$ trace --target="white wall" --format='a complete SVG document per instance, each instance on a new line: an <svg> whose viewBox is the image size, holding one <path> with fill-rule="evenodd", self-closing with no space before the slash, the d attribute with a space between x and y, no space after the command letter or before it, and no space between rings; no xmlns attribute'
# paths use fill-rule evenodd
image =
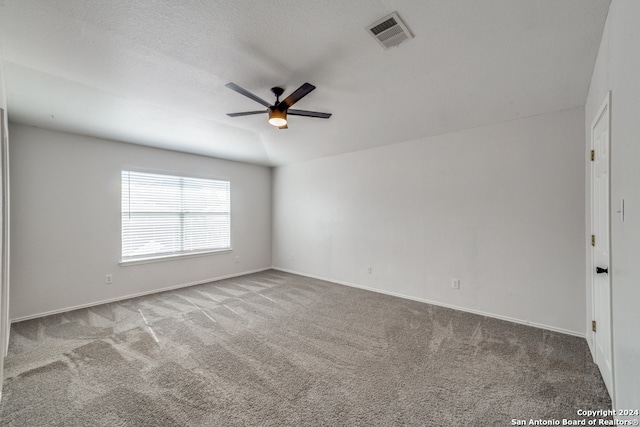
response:
<svg viewBox="0 0 640 427"><path fill-rule="evenodd" d="M515 121L277 168L274 173L274 192L273 265L277 268L501 317L584 336L585 332L584 175L583 149L584 139L584 109L577 108ZM461 290L451 289L451 278L461 279Z"/></svg>
<svg viewBox="0 0 640 427"><path fill-rule="evenodd" d="M17 319L195 282L271 267L271 168L257 166L67 134L10 124L11 148L12 221L11 318ZM119 266L121 241L120 220L120 170L127 167L228 178L232 187L232 253L220 254L131 266ZM106 273L113 274L113 284L105 285ZM233 262L236 256L240 256L240 263Z"/></svg>
<svg viewBox="0 0 640 427"><path fill-rule="evenodd" d="M615 406L619 409L640 409L640 285L640 82L640 3L636 0L612 0L585 109L586 133L586 150L590 149L590 125L607 92L611 91L611 246L612 317L614 364L614 388ZM623 223L616 212L621 199L625 199L625 217ZM589 215L590 192L587 191L586 210ZM591 319L591 307L589 303L587 320ZM589 183L589 171L586 171L585 182ZM587 294L591 293L589 282ZM587 217L587 228L591 222ZM589 272L594 266L588 265Z"/></svg>

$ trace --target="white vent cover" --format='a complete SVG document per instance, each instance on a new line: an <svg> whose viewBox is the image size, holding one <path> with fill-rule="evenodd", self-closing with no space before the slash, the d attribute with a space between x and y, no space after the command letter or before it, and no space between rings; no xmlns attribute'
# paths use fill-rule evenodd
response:
<svg viewBox="0 0 640 427"><path fill-rule="evenodd" d="M367 27L368 32L382 45L384 49L399 45L403 41L414 38L405 24L401 20L396 12L394 12Z"/></svg>

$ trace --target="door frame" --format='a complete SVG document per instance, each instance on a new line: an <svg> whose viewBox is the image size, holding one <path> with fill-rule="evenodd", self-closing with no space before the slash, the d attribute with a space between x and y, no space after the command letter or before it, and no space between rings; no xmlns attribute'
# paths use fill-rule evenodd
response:
<svg viewBox="0 0 640 427"><path fill-rule="evenodd" d="M9 309L9 162L8 135L6 109L0 108L0 197L1 207L0 216L1 220L0 241L0 306L1 310L0 329L0 351L4 357L8 351L10 322Z"/></svg>
<svg viewBox="0 0 640 427"><path fill-rule="evenodd" d="M594 129L604 111L608 109L608 120L607 127L608 137L607 141L608 145L607 149L608 153L608 194L607 198L608 222L606 226L609 235L608 244L608 270L607 279L609 282L609 307L608 311L609 315L608 323L609 327L609 347L611 351L611 370L610 374L611 382L610 396L615 408L615 376L614 355L612 293L613 275L612 265L611 238L611 153L611 125L612 121L611 106L611 91L607 91L605 98L594 117L591 123L590 132L590 149L594 151ZM594 247L591 245L589 263L590 263L589 276L591 295L591 314L592 319L596 319L596 291L594 278L596 266L594 259ZM594 234L594 163L589 160L590 168L590 178L589 182L590 190L590 226L591 234ZM592 357L594 361L600 369L597 358L597 333L590 330L592 346Z"/></svg>
<svg viewBox="0 0 640 427"><path fill-rule="evenodd" d="M0 311L0 381L3 376L3 371L4 359L8 350L10 326L9 307L9 195L8 152L8 135L6 109L0 107L0 220ZM2 396L2 384L0 384L0 400Z"/></svg>

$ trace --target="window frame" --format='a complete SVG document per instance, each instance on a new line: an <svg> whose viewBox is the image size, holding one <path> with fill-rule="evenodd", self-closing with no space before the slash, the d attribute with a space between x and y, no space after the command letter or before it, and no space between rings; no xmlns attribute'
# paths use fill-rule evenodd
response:
<svg viewBox="0 0 640 427"><path fill-rule="evenodd" d="M130 167L121 167L119 178L120 204L119 218L120 226L120 266L126 266L140 264L160 262L170 260L181 259L211 255L229 253L233 251L232 238L232 210L231 179L226 177L203 175L174 171L145 169ZM181 178L206 180L227 182L229 190L229 224L228 228L229 236L229 246L224 248L216 248L179 252L151 254L136 256L123 256L124 242L123 234L124 230L123 217L123 173L127 172L169 176L175 178Z"/></svg>

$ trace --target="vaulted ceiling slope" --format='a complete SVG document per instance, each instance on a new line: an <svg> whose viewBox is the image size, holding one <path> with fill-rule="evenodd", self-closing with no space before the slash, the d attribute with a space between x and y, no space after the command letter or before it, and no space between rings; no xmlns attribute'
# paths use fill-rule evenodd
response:
<svg viewBox="0 0 640 427"><path fill-rule="evenodd" d="M107 0L0 0L0 37L10 119L16 123L235 160L273 166L375 147L584 105L600 39L610 0L331 0L147 1ZM232 81L271 102L271 86L285 87L285 96L306 81L318 88L298 103L295 108L334 113L329 120L293 116L286 131L268 125L265 115L230 118L225 113L261 109L260 105L223 86ZM385 51L364 28L396 10L416 38Z"/></svg>

